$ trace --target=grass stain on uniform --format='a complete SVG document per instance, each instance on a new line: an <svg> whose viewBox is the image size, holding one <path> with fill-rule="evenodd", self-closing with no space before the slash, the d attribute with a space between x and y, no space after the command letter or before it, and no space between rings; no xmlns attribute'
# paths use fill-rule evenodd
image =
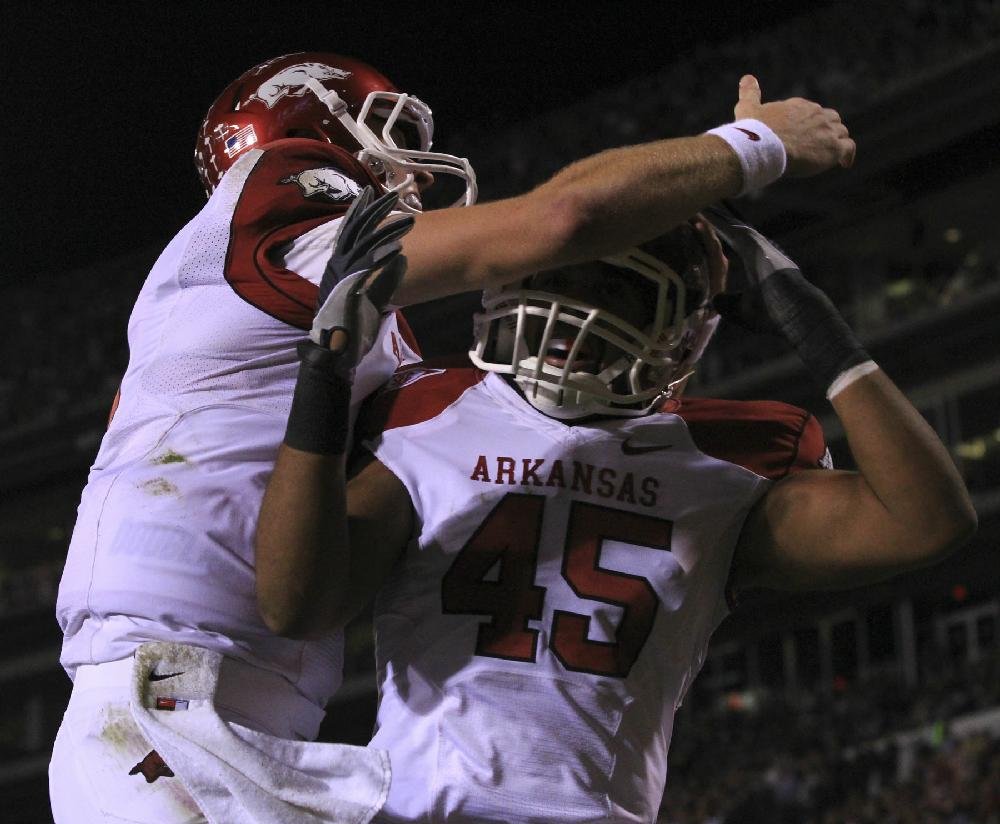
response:
<svg viewBox="0 0 1000 824"><path fill-rule="evenodd" d="M178 487L172 483L161 477L158 477L137 485L139 488L151 495L156 496L163 496L167 495L172 496L179 497L180 493Z"/></svg>
<svg viewBox="0 0 1000 824"><path fill-rule="evenodd" d="M112 706L107 709L104 723L99 736L114 748L125 751L130 751L136 748L137 738L141 744L145 743L140 731L132 717L128 707L120 707Z"/></svg>
<svg viewBox="0 0 1000 824"><path fill-rule="evenodd" d="M166 452L153 458L150 462L155 465L162 465L178 463L186 463L187 459L182 455L169 448Z"/></svg>

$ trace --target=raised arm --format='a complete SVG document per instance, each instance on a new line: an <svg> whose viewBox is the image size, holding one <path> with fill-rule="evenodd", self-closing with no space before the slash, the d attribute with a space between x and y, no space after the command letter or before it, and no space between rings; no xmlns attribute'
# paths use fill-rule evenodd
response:
<svg viewBox="0 0 1000 824"><path fill-rule="evenodd" d="M792 475L775 485L753 510L744 529L734 569L736 586L804 590L848 588L873 582L941 560L968 539L975 530L976 515L959 474L936 434L888 377L880 369L853 382L831 400L844 428L858 471L808 471Z"/></svg>
<svg viewBox="0 0 1000 824"><path fill-rule="evenodd" d="M876 581L940 560L968 539L976 528L976 515L963 482L941 440L889 378L873 363L827 297L804 279L797 266L763 236L727 214L709 213L713 224L746 266L752 286L744 294L715 300L723 316L782 334L802 358L810 374L824 387L844 428L858 471L806 471L788 477L772 487L749 514L734 558L733 581L737 588L761 587L802 590L847 588Z"/></svg>
<svg viewBox="0 0 1000 824"><path fill-rule="evenodd" d="M256 592L259 611L268 627L279 634L300 637L321 634L345 622L367 599L359 594L377 570L384 568L404 544L410 529L410 510L405 488L389 473L377 475L377 466L368 468L360 483L367 484L360 506L350 513L346 500L345 457L354 366L369 348L381 321L381 312L405 270L405 258L399 255L399 238L411 225L408 218L378 228L396 200L394 193L373 202L370 187L360 195L344 218L336 246L320 285L319 306L309 340L299 345L300 369L285 437L262 503L255 543ZM356 580L351 551L352 546L371 549L372 563L360 566ZM348 527L350 516L357 518L357 534ZM387 552L381 566L375 552Z"/></svg>
<svg viewBox="0 0 1000 824"><path fill-rule="evenodd" d="M605 151L572 164L525 195L463 209L444 209L419 215L403 246L410 265L405 280L393 299L401 305L513 281L538 271L599 258L660 235L708 204L766 184L783 174L805 176L853 163L855 146L837 112L800 98L762 104L758 82L749 74L741 80L735 114L738 121L756 120L750 129L723 128L700 136L665 140Z"/></svg>

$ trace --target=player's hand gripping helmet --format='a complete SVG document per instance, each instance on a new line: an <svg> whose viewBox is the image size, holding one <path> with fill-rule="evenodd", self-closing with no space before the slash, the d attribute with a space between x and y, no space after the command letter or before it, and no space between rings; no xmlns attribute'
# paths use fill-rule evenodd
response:
<svg viewBox="0 0 1000 824"><path fill-rule="evenodd" d="M469 357L478 368L512 376L530 404L553 418L570 419L593 415L642 416L672 392L692 371L719 322L709 300L718 288L699 236L691 224L683 224L658 239L600 261L541 273L519 283L483 293L484 311L475 317L475 343Z"/></svg>
<svg viewBox="0 0 1000 824"><path fill-rule="evenodd" d="M430 151L434 125L430 109L416 97L399 92L385 76L361 61L329 53L302 52L272 59L248 70L228 86L210 107L196 138L195 163L207 194L211 195L221 178L242 153L256 146L287 137L306 137L331 143L343 148L368 165L387 190L400 193L399 208L413 212L422 210L416 176L421 172L458 177L465 192L451 205L472 205L477 197L475 174L466 158Z"/></svg>

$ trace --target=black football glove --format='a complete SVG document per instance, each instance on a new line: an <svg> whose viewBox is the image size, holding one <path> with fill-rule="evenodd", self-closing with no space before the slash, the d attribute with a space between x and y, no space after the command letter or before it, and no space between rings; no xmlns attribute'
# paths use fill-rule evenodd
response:
<svg viewBox="0 0 1000 824"><path fill-rule="evenodd" d="M342 454L346 445L351 387L355 367L369 350L377 336L383 313L406 271L406 259L401 253L400 239L413 225L413 216L404 216L384 226L380 226L398 201L397 193L388 193L374 201L374 190L368 185L358 196L343 218L334 248L321 280L317 302L318 307L309 338L298 345L300 367L284 443L300 450L323 454ZM330 351L329 344L334 331L343 331L347 338L347 345L339 351Z"/></svg>
<svg viewBox="0 0 1000 824"><path fill-rule="evenodd" d="M350 340L346 354L352 368L369 349L377 331L381 313L387 304L405 272L405 258L400 257L400 238L413 227L413 217L409 215L398 218L383 226L378 225L389 215L398 200L398 194L390 192L373 201L374 193L371 186L366 186L352 204L343 218L336 241L319 286L316 315L309 338L319 346L328 347L332 332L339 329L347 332Z"/></svg>
<svg viewBox="0 0 1000 824"><path fill-rule="evenodd" d="M714 206L703 210L703 215L712 225L729 254L738 258L746 274L747 288L742 292L717 295L712 304L722 317L752 331L776 334L784 338L799 355L809 372L825 391L842 372L871 359L827 295L805 279L798 266L771 241L724 206Z"/></svg>

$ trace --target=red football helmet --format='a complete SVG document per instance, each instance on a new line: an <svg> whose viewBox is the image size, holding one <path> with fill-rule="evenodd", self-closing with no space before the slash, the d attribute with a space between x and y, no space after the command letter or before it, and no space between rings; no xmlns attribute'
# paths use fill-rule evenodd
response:
<svg viewBox="0 0 1000 824"><path fill-rule="evenodd" d="M346 150L370 167L386 188L400 193L400 206L412 212L422 209L415 174L422 172L457 176L464 184L464 194L452 205L470 205L475 202L477 190L474 172L466 159L431 151L433 121L429 107L414 96L399 92L385 76L361 61L329 53L302 52L271 59L248 70L226 88L209 108L196 139L195 163L207 194L211 195L223 175L247 149L283 138L304 137L329 142Z"/></svg>

